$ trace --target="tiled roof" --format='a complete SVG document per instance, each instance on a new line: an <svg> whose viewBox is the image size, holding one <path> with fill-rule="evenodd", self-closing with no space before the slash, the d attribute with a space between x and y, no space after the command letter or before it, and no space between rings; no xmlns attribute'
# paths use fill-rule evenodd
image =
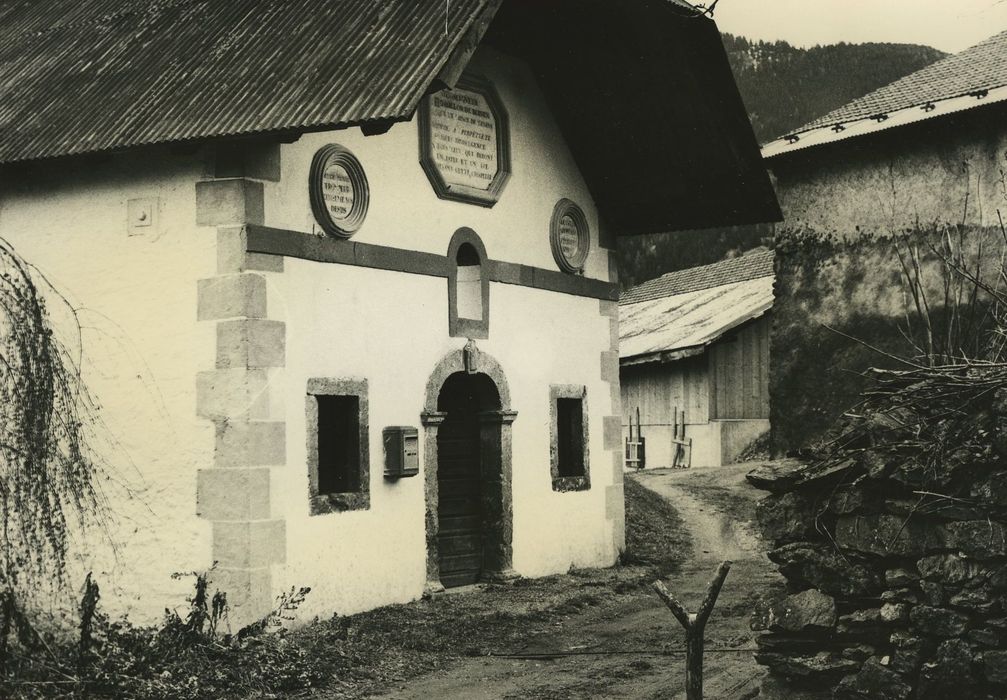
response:
<svg viewBox="0 0 1007 700"><path fill-rule="evenodd" d="M799 133L826 126L831 126L934 102L1007 85L1007 30L959 53L949 56L851 102L807 124L793 133ZM975 105L983 105L983 100L977 99Z"/></svg>
<svg viewBox="0 0 1007 700"><path fill-rule="evenodd" d="M495 0L263 0L3 0L0 4L0 163L203 138L324 129L376 120L408 118L471 25L497 9Z"/></svg>
<svg viewBox="0 0 1007 700"><path fill-rule="evenodd" d="M619 304L625 305L683 294L739 282L770 276L774 274L773 263L774 255L773 251L760 248L738 257L729 259L705 266L690 268L666 274L656 279L645 282L622 293Z"/></svg>

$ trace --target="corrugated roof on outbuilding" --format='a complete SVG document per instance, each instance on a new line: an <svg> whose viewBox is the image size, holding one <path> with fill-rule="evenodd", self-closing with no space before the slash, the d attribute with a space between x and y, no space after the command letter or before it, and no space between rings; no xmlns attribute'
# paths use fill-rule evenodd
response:
<svg viewBox="0 0 1007 700"><path fill-rule="evenodd" d="M638 364L646 362L668 362L701 354L713 343L730 331L765 314L773 305L773 277L761 277L754 279L626 305L620 305L620 362L624 365Z"/></svg>
<svg viewBox="0 0 1007 700"><path fill-rule="evenodd" d="M707 347L733 329L762 316L772 308L774 300L773 252L762 249L748 254L709 265L678 271L640 285L626 292L620 300L620 360L623 366L648 362L669 362L703 353Z"/></svg>

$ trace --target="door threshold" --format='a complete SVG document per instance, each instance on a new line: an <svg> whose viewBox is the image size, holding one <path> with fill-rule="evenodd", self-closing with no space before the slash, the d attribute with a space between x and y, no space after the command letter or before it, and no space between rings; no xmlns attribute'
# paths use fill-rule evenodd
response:
<svg viewBox="0 0 1007 700"><path fill-rule="evenodd" d="M486 582L477 582L475 583L452 587L444 589L442 595L450 595L470 593L485 590L488 585Z"/></svg>

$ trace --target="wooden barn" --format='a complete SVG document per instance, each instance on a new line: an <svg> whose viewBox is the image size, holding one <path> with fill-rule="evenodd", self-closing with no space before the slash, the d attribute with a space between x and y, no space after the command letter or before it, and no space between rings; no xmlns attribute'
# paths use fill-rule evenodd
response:
<svg viewBox="0 0 1007 700"><path fill-rule="evenodd" d="M769 357L770 311L773 305L773 251L760 249L742 256L705 266L673 272L628 290L620 299L620 375L625 438L632 422L635 437L638 421L645 441L645 467L666 467L679 465L716 466L731 463L752 441L769 431Z"/></svg>

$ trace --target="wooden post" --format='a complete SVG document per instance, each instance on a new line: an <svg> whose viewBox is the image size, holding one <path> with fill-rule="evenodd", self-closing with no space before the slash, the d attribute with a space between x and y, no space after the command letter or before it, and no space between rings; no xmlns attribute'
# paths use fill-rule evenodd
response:
<svg viewBox="0 0 1007 700"><path fill-rule="evenodd" d="M706 595L697 613L691 615L668 589L662 581L656 581L652 586L686 631L686 700L703 700L703 670L704 632L707 621L714 607L720 591L732 564L732 561L725 561L720 564L716 574L708 586Z"/></svg>

